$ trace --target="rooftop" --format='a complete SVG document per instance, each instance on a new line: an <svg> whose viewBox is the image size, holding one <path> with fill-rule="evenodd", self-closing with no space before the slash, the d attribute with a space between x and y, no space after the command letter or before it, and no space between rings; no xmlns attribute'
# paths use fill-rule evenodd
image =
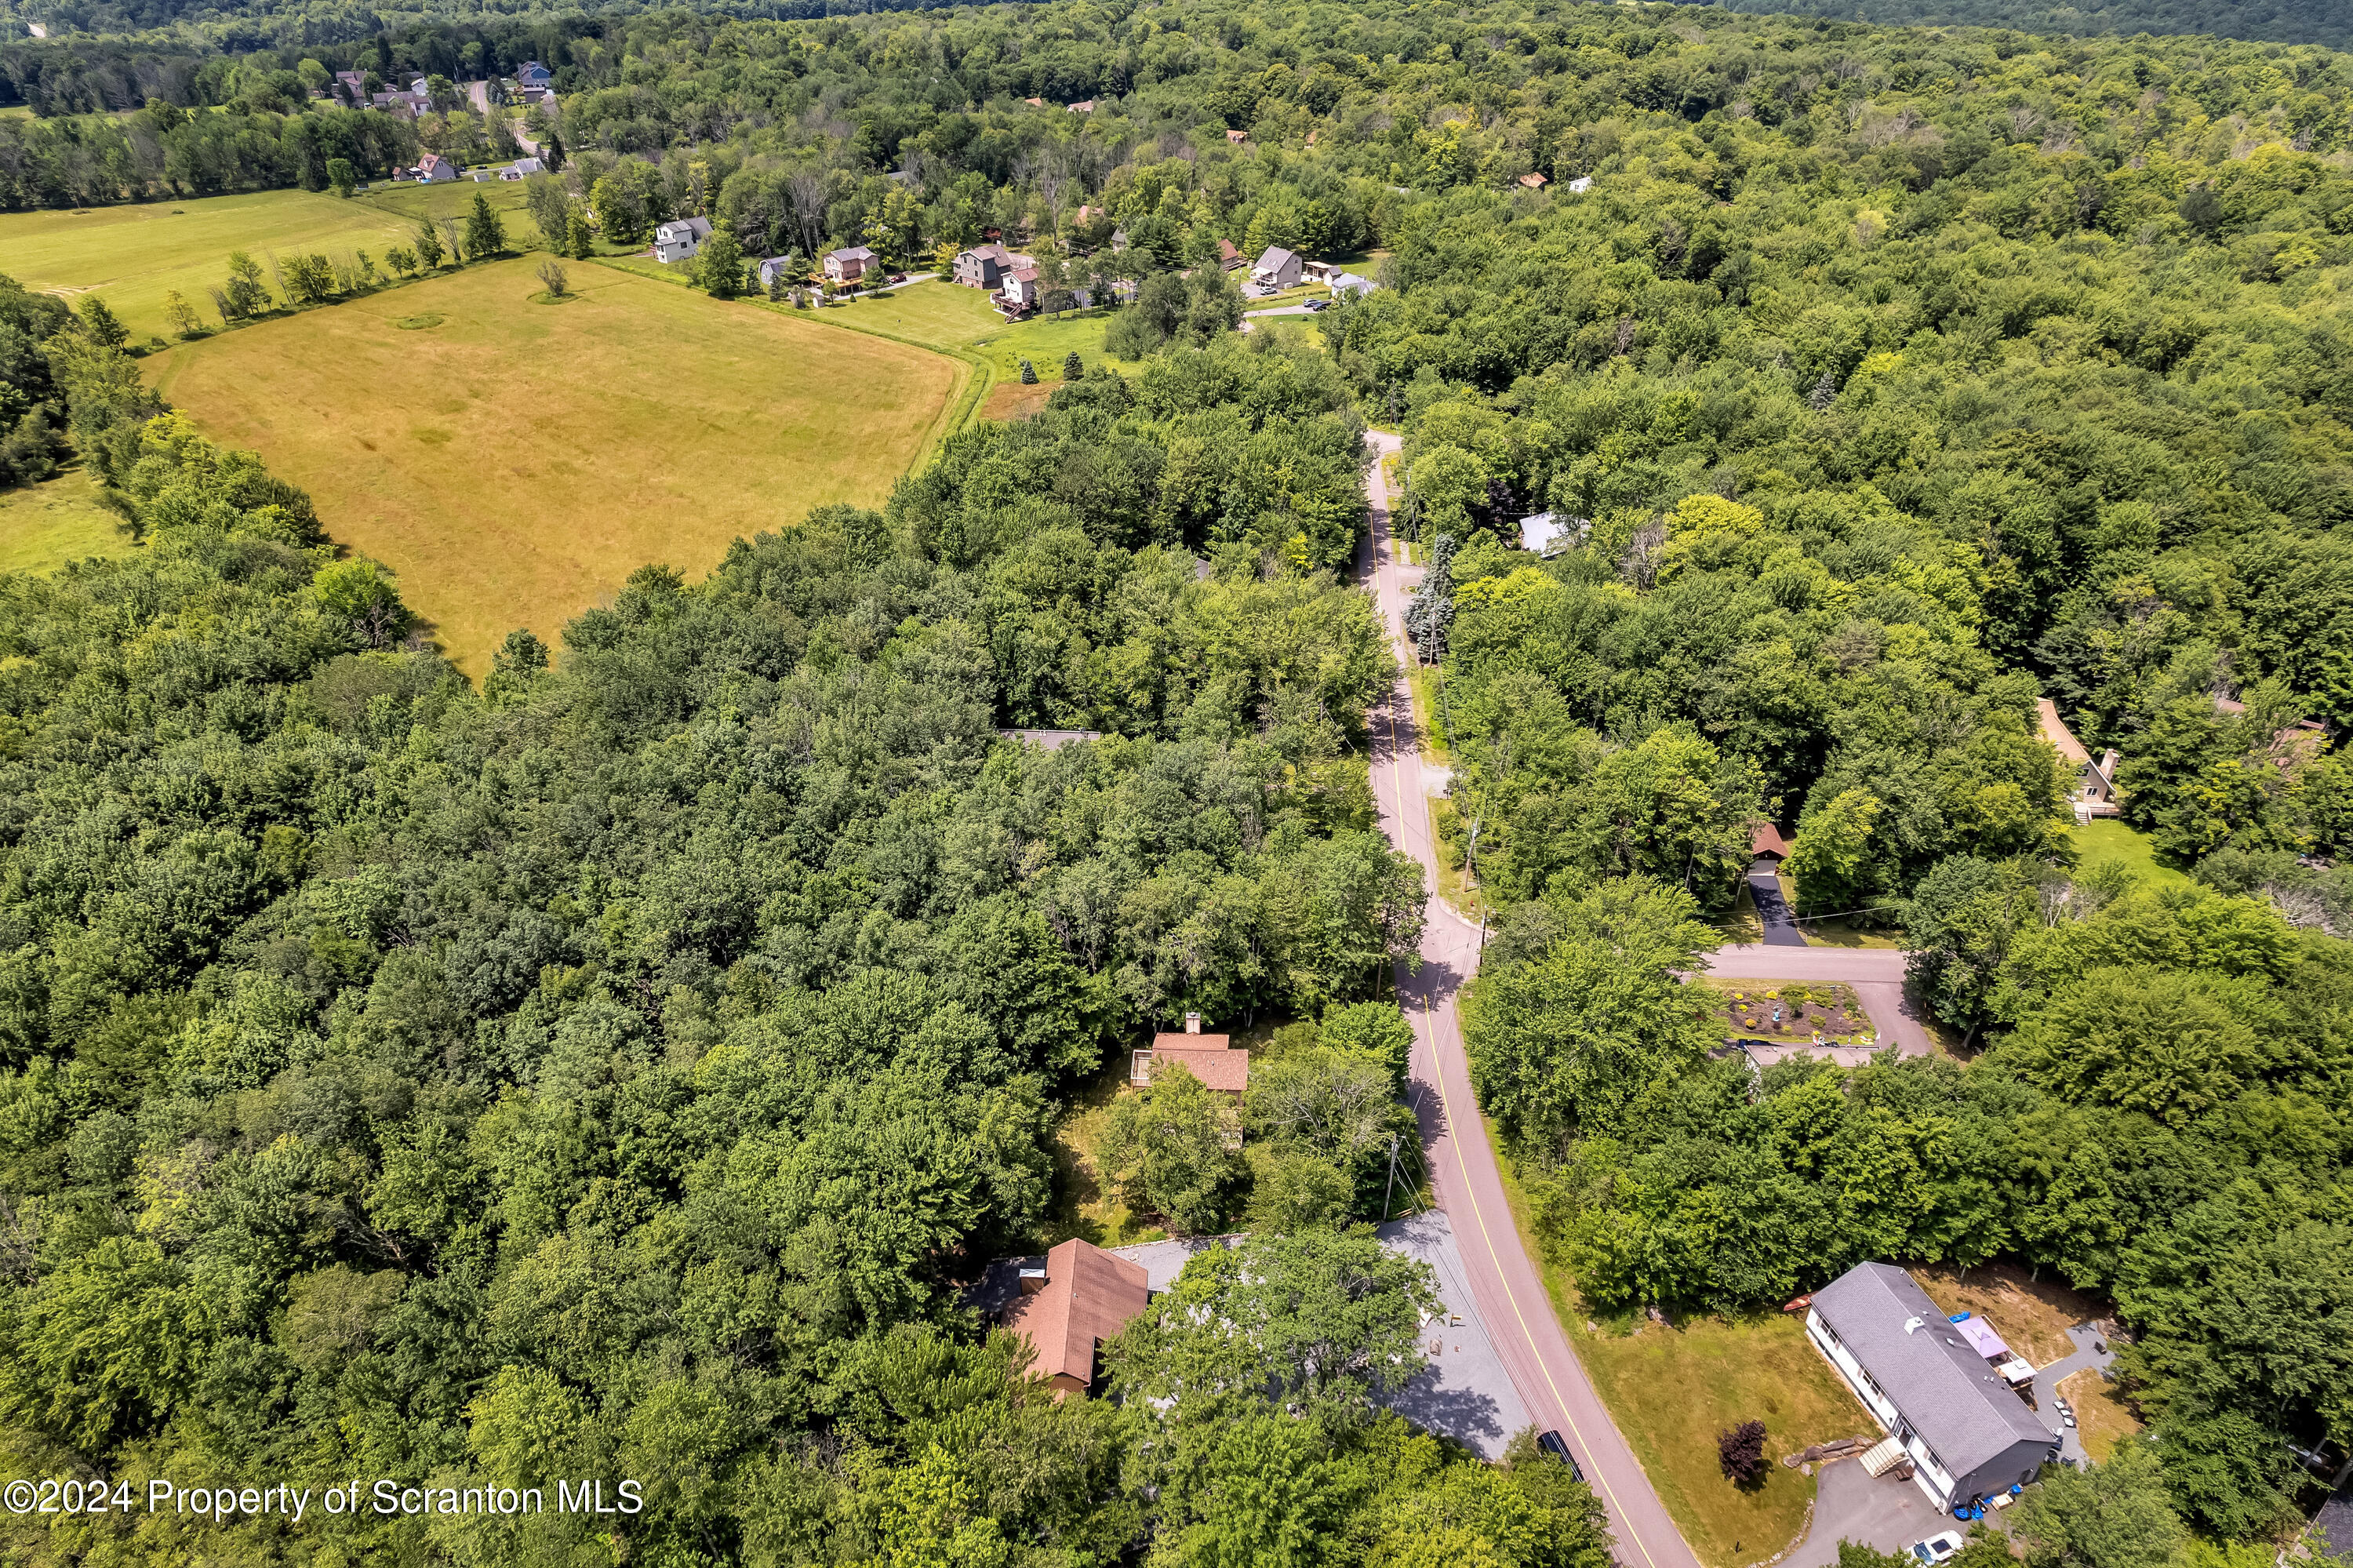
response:
<svg viewBox="0 0 2353 1568"><path fill-rule="evenodd" d="M1969 1344L1904 1269L1864 1262L1814 1295L1812 1306L1953 1476L1963 1477L2022 1441L2049 1448L2055 1440L1975 1347Z"/></svg>
<svg viewBox="0 0 2353 1568"><path fill-rule="evenodd" d="M1088 1384L1093 1381L1098 1342L1116 1335L1149 1301L1146 1268L1074 1238L1054 1247L1046 1255L1046 1277L1042 1287L1021 1297L1006 1314L1005 1327L1029 1340L1036 1349L1035 1372L1050 1377L1069 1377Z"/></svg>
<svg viewBox="0 0 2353 1568"><path fill-rule="evenodd" d="M1250 1055L1247 1050L1229 1049L1228 1035L1168 1033L1156 1036L1152 1051L1145 1053L1145 1077L1162 1065L1181 1065L1211 1090L1240 1094L1248 1087Z"/></svg>

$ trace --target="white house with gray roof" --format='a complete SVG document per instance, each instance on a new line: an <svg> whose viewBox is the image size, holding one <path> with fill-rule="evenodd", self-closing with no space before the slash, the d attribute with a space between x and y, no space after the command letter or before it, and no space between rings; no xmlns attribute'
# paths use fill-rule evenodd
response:
<svg viewBox="0 0 2353 1568"><path fill-rule="evenodd" d="M1968 1342L1904 1269L1865 1262L1815 1294L1806 1318L1807 1331L1884 1430L1900 1442L1915 1466L1915 1480L1941 1511L2031 1482L2042 1464L2058 1457L2060 1443L1976 1348Z"/></svg>

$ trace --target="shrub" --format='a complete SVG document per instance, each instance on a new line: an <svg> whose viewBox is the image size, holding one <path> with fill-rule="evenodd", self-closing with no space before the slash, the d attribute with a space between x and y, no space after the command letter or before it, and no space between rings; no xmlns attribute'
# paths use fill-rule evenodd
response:
<svg viewBox="0 0 2353 1568"><path fill-rule="evenodd" d="M1737 1486L1750 1488L1761 1484L1768 1469L1764 1450L1767 1430L1762 1421L1750 1419L1719 1434L1718 1443L1719 1459L1724 1475Z"/></svg>

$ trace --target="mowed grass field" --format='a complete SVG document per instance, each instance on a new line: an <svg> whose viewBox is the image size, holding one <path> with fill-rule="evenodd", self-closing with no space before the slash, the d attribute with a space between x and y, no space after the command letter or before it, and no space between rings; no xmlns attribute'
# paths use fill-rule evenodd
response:
<svg viewBox="0 0 2353 1568"><path fill-rule="evenodd" d="M386 249L407 241L419 219L463 214L480 191L502 213L512 237L521 238L537 232L521 208L520 183L463 181L429 186L385 186L353 198L286 190L150 204L0 215L0 270L32 289L58 292L73 301L95 291L140 339L172 335L163 313L166 294L175 289L195 305L208 327L219 324L206 291L225 280L228 253L241 249L264 261L268 252L366 250L381 263Z"/></svg>
<svg viewBox="0 0 2353 1568"><path fill-rule="evenodd" d="M1030 413L1062 378L1066 354L1076 351L1089 368L1101 362L1128 373L1137 368L1135 363L1106 355L1103 344L1113 313L1107 310L1064 313L1059 319L1042 315L1011 325L990 304L987 291L930 280L806 312L754 300L754 307L778 311L827 326L918 344L961 358L985 370L995 385L986 411ZM641 254L599 258L607 266L680 283L689 270L686 263L665 266ZM1045 391L1007 392L1007 384L1018 385L1019 361L1029 359Z"/></svg>
<svg viewBox="0 0 2353 1568"><path fill-rule="evenodd" d="M537 304L533 261L504 261L175 347L143 362L158 389L217 441L258 450L276 473L311 492L332 537L399 573L404 596L461 668L479 677L508 630L527 626L553 645L565 621L614 592L636 567L660 561L697 577L717 562L734 537L791 525L821 503L878 503L932 439L968 374L958 363L912 346L824 329L785 313L746 309L610 269L574 267L575 300L560 305Z"/></svg>
<svg viewBox="0 0 2353 1568"><path fill-rule="evenodd" d="M96 480L78 466L37 484L0 489L0 572L47 573L75 560L127 555L138 546L114 515L99 503Z"/></svg>

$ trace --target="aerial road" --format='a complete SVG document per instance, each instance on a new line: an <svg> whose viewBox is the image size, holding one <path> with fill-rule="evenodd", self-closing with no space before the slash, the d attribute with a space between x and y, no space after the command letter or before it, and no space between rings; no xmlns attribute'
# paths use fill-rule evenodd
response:
<svg viewBox="0 0 2353 1568"><path fill-rule="evenodd" d="M1419 972L1398 969L1398 996L1417 1034L1411 1065L1412 1095L1437 1200L1454 1229L1472 1297L1509 1376L1535 1421L1564 1435L1607 1512L1624 1568L1698 1568L1697 1562L1589 1382L1557 1320L1538 1271L1516 1231L1491 1144L1480 1124L1456 1012L1456 994L1477 969L1480 930L1433 896L1422 938ZM1437 863L1410 694L1402 677L1370 715L1372 778L1382 827L1393 846L1421 863L1427 887L1437 886ZM1373 526L1358 560L1402 662L1411 661L1402 625L1406 593L1388 533L1388 491L1377 460L1366 479ZM1375 432L1366 437L1381 457L1398 450L1399 438Z"/></svg>

